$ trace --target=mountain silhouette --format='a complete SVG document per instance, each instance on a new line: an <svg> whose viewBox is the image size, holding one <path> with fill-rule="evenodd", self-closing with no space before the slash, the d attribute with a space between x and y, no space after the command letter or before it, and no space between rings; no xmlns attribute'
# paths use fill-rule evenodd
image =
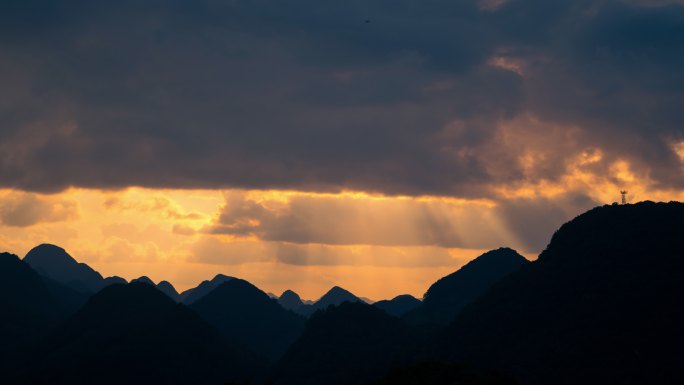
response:
<svg viewBox="0 0 684 385"><path fill-rule="evenodd" d="M219 332L183 305L174 302L158 290L144 283L132 283L128 285L111 285L89 299L85 306L35 348L25 366L20 368L15 376L16 383L85 384L221 384L227 381L243 381L251 377L261 366L260 360L255 355L236 344L227 342Z"/></svg>
<svg viewBox="0 0 684 385"><path fill-rule="evenodd" d="M304 305L303 302L298 294L291 290L285 290L282 294L278 299L278 303L285 309L295 311Z"/></svg>
<svg viewBox="0 0 684 385"><path fill-rule="evenodd" d="M141 277L131 280L131 283L139 282L140 283L144 283L154 287L156 287L156 285L149 277L145 276L141 276Z"/></svg>
<svg viewBox="0 0 684 385"><path fill-rule="evenodd" d="M125 284L129 282L125 279L117 276L113 276L105 278L104 277L103 283L103 287L105 287L114 284Z"/></svg>
<svg viewBox="0 0 684 385"><path fill-rule="evenodd" d="M44 276L40 276L45 286L48 290L59 311L61 317L66 317L74 313L83 306L91 294L82 292L60 283L50 278Z"/></svg>
<svg viewBox="0 0 684 385"><path fill-rule="evenodd" d="M167 281L160 281L156 286L156 288L173 300L176 302L180 302L180 296L179 294L171 283Z"/></svg>
<svg viewBox="0 0 684 385"><path fill-rule="evenodd" d="M350 292L338 286L334 286L324 295L320 299L314 303L313 307L316 309L325 309L331 305L339 305L344 302L365 302Z"/></svg>
<svg viewBox="0 0 684 385"><path fill-rule="evenodd" d="M37 273L58 283L69 287L79 292L88 294L94 293L111 284L126 283L125 279L116 276L103 278L101 274L84 263L79 263L61 247L50 244L42 244L35 247L28 252L23 260L30 265Z"/></svg>
<svg viewBox="0 0 684 385"><path fill-rule="evenodd" d="M181 302L187 305L189 305L203 297L209 293L221 284L235 278L227 276L222 274L218 274L211 280L206 280L202 282L196 287L185 291L181 293L179 297Z"/></svg>
<svg viewBox="0 0 684 385"><path fill-rule="evenodd" d="M14 308L31 309L36 312L41 312L53 306L51 294L40 276L26 263L13 254L2 252L0 255L0 300L3 305Z"/></svg>
<svg viewBox="0 0 684 385"><path fill-rule="evenodd" d="M500 281L484 295L465 309L440 339L441 353L450 359L503 370L516 376L522 384L684 384L684 373L681 369L681 349L684 344L684 235L684 204L644 202L632 205L616 205L596 208L563 225L553 236L550 243L538 259Z"/></svg>
<svg viewBox="0 0 684 385"><path fill-rule="evenodd" d="M385 300L379 301L374 303L373 306L383 310L389 314L398 317L400 317L413 310L421 306L422 302L409 294L397 296L391 300Z"/></svg>
<svg viewBox="0 0 684 385"><path fill-rule="evenodd" d="M51 244L42 244L35 247L28 252L24 258L24 261L40 274L48 277L60 283L68 286L80 291L93 293L99 291L103 286L103 279L102 275L84 263L79 263L62 248Z"/></svg>
<svg viewBox="0 0 684 385"><path fill-rule="evenodd" d="M346 302L359 302L366 303L365 301L346 290L338 286L334 286L319 299L311 304L304 303L303 305L292 310L297 313L306 317L309 317L318 310L326 310L330 305L336 306Z"/></svg>
<svg viewBox="0 0 684 385"><path fill-rule="evenodd" d="M14 365L19 358L24 355L23 348L45 333L48 328L57 321L59 310L49 290L41 278L29 265L22 261L15 255L7 253L0 253L0 342L0 367Z"/></svg>
<svg viewBox="0 0 684 385"><path fill-rule="evenodd" d="M147 284L158 289L163 293L176 302L180 302L180 296L176 290L171 283L167 281L162 281L158 283L160 284L155 284L153 280L146 276L142 276L132 280L131 283L137 282Z"/></svg>
<svg viewBox="0 0 684 385"><path fill-rule="evenodd" d="M305 319L298 315L281 307L276 301L250 283L240 279L231 279L221 284L207 295L194 302L190 307L229 338L240 342L257 352L273 360L279 358L301 333L304 327Z"/></svg>
<svg viewBox="0 0 684 385"><path fill-rule="evenodd" d="M472 302L499 280L530 262L511 248L500 248L485 253L465 265L455 272L440 279L429 288L424 297L422 305L404 316L407 321L413 324L446 325L453 320L463 307Z"/></svg>
<svg viewBox="0 0 684 385"><path fill-rule="evenodd" d="M337 306L332 306L327 309L316 312L310 319L303 334L289 349L273 370L272 379L276 385L346 385L363 384L381 377L392 367L401 363L404 355L409 349L414 338L399 318L391 316L381 310L362 302L345 302Z"/></svg>

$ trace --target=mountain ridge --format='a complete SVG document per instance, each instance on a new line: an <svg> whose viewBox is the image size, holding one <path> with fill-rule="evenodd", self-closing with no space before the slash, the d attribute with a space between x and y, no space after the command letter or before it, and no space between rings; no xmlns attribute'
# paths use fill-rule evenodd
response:
<svg viewBox="0 0 684 385"><path fill-rule="evenodd" d="M304 318L280 306L277 301L271 298L265 293L247 281L235 278L224 282L206 295L189 305L191 309L217 328L230 339L238 341L260 354L274 360L279 358L296 338L300 335L304 327Z"/></svg>
<svg viewBox="0 0 684 385"><path fill-rule="evenodd" d="M638 204L597 207L562 225L538 259L503 279L484 295L464 309L438 340L443 357L506 371L515 375L523 384L593 384L606 383L639 384L648 383L673 384L684 378L678 369L677 358L684 340L681 332L684 316L681 306L684 301L684 229L684 204L677 202L663 203L643 202Z"/></svg>

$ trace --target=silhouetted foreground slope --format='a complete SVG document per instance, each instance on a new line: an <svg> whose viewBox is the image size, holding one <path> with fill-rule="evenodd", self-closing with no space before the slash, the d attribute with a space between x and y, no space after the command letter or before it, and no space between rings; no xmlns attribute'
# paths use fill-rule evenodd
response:
<svg viewBox="0 0 684 385"><path fill-rule="evenodd" d="M0 369L4 366L13 366L23 355L23 348L46 332L49 327L59 319L60 310L49 290L37 273L15 255L7 253L0 253Z"/></svg>
<svg viewBox="0 0 684 385"><path fill-rule="evenodd" d="M423 362L396 369L392 371L381 380L372 383L372 385L516 385L515 381L509 377L498 373L466 367L459 365L440 362Z"/></svg>
<svg viewBox="0 0 684 385"><path fill-rule="evenodd" d="M241 342L253 350L273 360L278 359L302 332L304 328L305 318L283 308L273 299L253 285L246 281L239 279L232 279L222 284L205 296L189 306L203 318L215 326L225 335L231 339Z"/></svg>
<svg viewBox="0 0 684 385"><path fill-rule="evenodd" d="M398 318L390 316L383 311L366 304L345 302L338 306L329 307L326 311L316 312L310 319L303 334L286 353L273 371L273 381L279 385L344 385L362 384L382 376L394 365L401 363L402 359L413 346L414 337Z"/></svg>
<svg viewBox="0 0 684 385"><path fill-rule="evenodd" d="M83 308L64 324L59 327L34 350L29 361L17 375L15 383L32 384L220 384L228 380L243 380L253 376L260 367L261 362L254 354L226 341L217 331L184 306L175 303L164 294L149 285L141 283L133 283L128 285L112 285L92 297Z"/></svg>
<svg viewBox="0 0 684 385"><path fill-rule="evenodd" d="M462 312L443 337L441 352L451 359L504 370L516 376L525 384L684 384L684 372L681 367L684 331L684 204L646 202L633 205L599 207L583 214L560 228L538 260L504 279L482 297Z"/></svg>
<svg viewBox="0 0 684 385"><path fill-rule="evenodd" d="M438 280L428 290L424 297L422 306L404 316L409 323L417 324L448 325L463 308L483 294L493 285L501 279L511 273L518 270L522 266L530 262L511 248L500 248L483 254L465 265L455 272Z"/></svg>

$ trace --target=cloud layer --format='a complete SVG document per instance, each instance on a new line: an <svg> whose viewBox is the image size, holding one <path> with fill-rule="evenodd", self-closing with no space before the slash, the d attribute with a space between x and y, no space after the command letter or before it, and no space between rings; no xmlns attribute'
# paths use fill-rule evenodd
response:
<svg viewBox="0 0 684 385"><path fill-rule="evenodd" d="M224 193L226 201L217 220L205 231L212 234L228 235L238 239L256 238L262 241L288 243L276 253L286 262L307 261L312 264L341 263L343 259L328 250L324 245L358 245L398 247L422 247L472 249L491 249L508 245L529 253L539 252L545 247L553 231L573 216L598 204L594 199L580 193L564 193L553 197L513 198L497 204L485 201L460 201L451 199L429 198L418 199L378 197L346 194L338 195L292 193L282 196L271 197L242 191L233 191ZM366 249L367 259L372 260L373 252ZM301 246L315 243L314 249ZM299 251L300 259L292 256ZM440 254L433 250L434 255Z"/></svg>
<svg viewBox="0 0 684 385"><path fill-rule="evenodd" d="M663 188L682 188L682 162L674 149L682 140L684 68L684 9L678 1L658 2L603 0L420 1L220 1L70 1L10 0L0 3L0 117L0 180L4 186L37 191L57 191L70 186L106 188L136 185L153 187L272 188L318 191L352 190L407 195L442 195L492 198L500 185L556 181L568 173L567 159L589 151L602 151L601 159L594 167L597 174L605 173L617 161L624 160Z"/></svg>
<svg viewBox="0 0 684 385"><path fill-rule="evenodd" d="M0 192L0 225L15 227L28 227L39 223L67 221L78 217L78 205L76 201L47 197L41 197L35 194L16 192L4 193Z"/></svg>

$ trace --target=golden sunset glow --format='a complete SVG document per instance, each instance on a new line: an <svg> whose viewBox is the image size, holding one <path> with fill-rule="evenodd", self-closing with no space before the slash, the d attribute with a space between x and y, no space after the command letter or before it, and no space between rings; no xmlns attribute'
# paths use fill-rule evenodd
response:
<svg viewBox="0 0 684 385"><path fill-rule="evenodd" d="M407 293L420 297L431 283L487 250L501 246L514 247L533 260L544 245L528 240L518 227L525 226L525 218L516 218L515 205L523 203L525 208L549 205L560 221L570 219L584 209L567 197L569 192L580 191L602 205L618 201L620 189L629 188L629 201L684 199L682 192L652 189L648 175L637 173L626 160L610 164L610 175L597 175L591 168L603 158L600 150L586 150L569 160L568 173L557 181L494 187L498 199L464 199L435 196L390 196L354 191L323 193L277 190L186 190L131 188L115 191L72 188L58 194L38 194L5 189L0 192L0 248L22 255L39 243L47 242L61 245L80 261L88 263L104 275L118 275L128 279L148 274L154 281L169 280L182 291L218 273L244 278L275 294L292 288L307 298L317 298L333 285L341 285L363 296L376 299ZM521 155L521 162L532 167L537 160L534 154ZM550 236L554 228L548 228L545 235Z"/></svg>

